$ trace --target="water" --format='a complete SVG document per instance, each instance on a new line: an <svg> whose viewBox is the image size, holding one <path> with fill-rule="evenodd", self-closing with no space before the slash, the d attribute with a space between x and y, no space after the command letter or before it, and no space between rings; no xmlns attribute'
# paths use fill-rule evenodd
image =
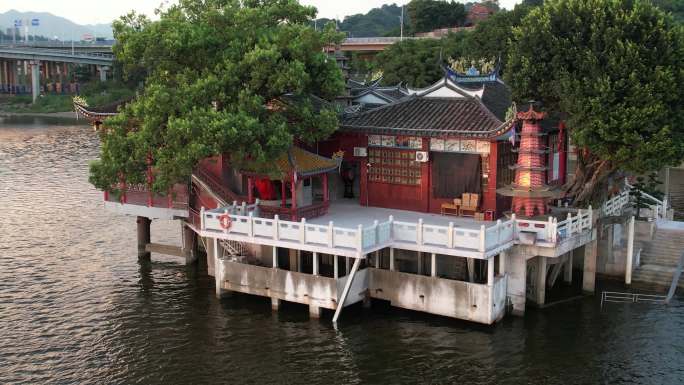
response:
<svg viewBox="0 0 684 385"><path fill-rule="evenodd" d="M0 119L0 345L0 384L109 384L298 383L317 384L358 383L593 384L597 383L684 384L684 307L680 301L669 307L613 304L601 312L597 297L529 312L524 319L508 317L494 328L380 306L371 310L345 309L338 331L331 327L329 313L321 320L309 320L306 308L290 305L272 314L269 300L235 294L219 301L214 296L213 280L207 279L201 268L183 266L171 258L154 258L152 264L140 265L136 258L135 219L111 214L102 209L102 195L87 183L87 163L98 155L98 138L91 128L68 121L22 118ZM155 222L152 227L153 241L179 243L180 225L176 222Z"/></svg>

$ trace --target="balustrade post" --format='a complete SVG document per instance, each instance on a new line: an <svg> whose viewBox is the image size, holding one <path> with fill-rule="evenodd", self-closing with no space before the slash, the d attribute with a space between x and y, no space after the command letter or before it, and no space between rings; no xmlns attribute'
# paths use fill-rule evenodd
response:
<svg viewBox="0 0 684 385"><path fill-rule="evenodd" d="M224 209L224 215L229 216L229 211L226 209ZM224 233L227 234L228 232L228 228L226 228L228 227L224 228Z"/></svg>
<svg viewBox="0 0 684 385"><path fill-rule="evenodd" d="M512 240L518 239L517 238L517 225L516 214L514 213L513 212L511 216L512 226Z"/></svg>
<svg viewBox="0 0 684 385"><path fill-rule="evenodd" d="M448 245L447 243L448 248L453 248L454 246L454 226L453 222L449 222L448 227Z"/></svg>
<svg viewBox="0 0 684 385"><path fill-rule="evenodd" d="M251 212L249 212L248 217L248 235L251 239L252 238L254 234L254 230L253 213Z"/></svg>
<svg viewBox="0 0 684 385"><path fill-rule="evenodd" d="M203 232L205 229L205 217L204 219L205 210L203 206L202 206L200 210L200 228Z"/></svg>
<svg viewBox="0 0 684 385"><path fill-rule="evenodd" d="M279 217L276 213L276 215L274 215L273 226L274 227L273 232L273 239L275 240L279 240Z"/></svg>
<svg viewBox="0 0 684 385"><path fill-rule="evenodd" d="M393 240L394 235L393 234L393 225L394 219L392 215L390 215L389 218L389 239L392 240Z"/></svg>
<svg viewBox="0 0 684 385"><path fill-rule="evenodd" d="M302 218L300 223L300 243L304 244L305 242L306 244L306 219L304 218Z"/></svg>
<svg viewBox="0 0 684 385"><path fill-rule="evenodd" d="M593 228L593 209L591 205L590 204L588 208L589 212L588 215L589 225L589 229Z"/></svg>
<svg viewBox="0 0 684 385"><path fill-rule="evenodd" d="M328 228L328 247L330 248L334 248L334 230L333 221L329 221Z"/></svg>
<svg viewBox="0 0 684 385"><path fill-rule="evenodd" d="M552 234L553 226L553 218L550 216L549 215L546 226L547 234L547 241L552 241L553 237L553 232Z"/></svg>
<svg viewBox="0 0 684 385"><path fill-rule="evenodd" d="M357 230L357 249L360 253L363 249L363 225L359 224Z"/></svg>
<svg viewBox="0 0 684 385"><path fill-rule="evenodd" d="M374 244L377 245L379 240L379 235L378 224L379 224L378 220L374 220L374 225L373 223L374 229L375 240Z"/></svg>
<svg viewBox="0 0 684 385"><path fill-rule="evenodd" d="M243 201L241 207L241 214L239 215L246 215L247 209L247 205L245 201Z"/></svg>
<svg viewBox="0 0 684 385"><path fill-rule="evenodd" d="M502 221L499 219L496 224L497 232L497 246L501 245L501 233Z"/></svg>
<svg viewBox="0 0 684 385"><path fill-rule="evenodd" d="M486 250L486 229L485 225L481 225L480 229L479 238L479 251L481 252L485 252Z"/></svg>
<svg viewBox="0 0 684 385"><path fill-rule="evenodd" d="M571 213L568 213L567 220L566 218L567 226L566 224L567 232L567 236L568 238L572 236L572 217Z"/></svg>
<svg viewBox="0 0 684 385"><path fill-rule="evenodd" d="M423 220L421 217L418 222L416 230L417 232L417 243L418 245L422 245L423 243Z"/></svg>

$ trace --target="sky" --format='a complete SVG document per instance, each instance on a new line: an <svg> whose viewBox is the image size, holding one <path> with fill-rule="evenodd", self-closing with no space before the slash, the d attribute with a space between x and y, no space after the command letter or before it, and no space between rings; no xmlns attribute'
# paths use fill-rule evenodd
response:
<svg viewBox="0 0 684 385"><path fill-rule="evenodd" d="M163 0L0 0L0 12L5 12L11 9L23 11L49 12L69 19L79 24L89 24L108 23L131 10L152 16L154 9L160 5ZM371 9L389 3L406 4L409 0L299 0L304 4L317 6L319 13L319 17L334 18L341 19L345 16L360 13L365 13ZM500 4L505 8L510 8L521 0L500 0Z"/></svg>

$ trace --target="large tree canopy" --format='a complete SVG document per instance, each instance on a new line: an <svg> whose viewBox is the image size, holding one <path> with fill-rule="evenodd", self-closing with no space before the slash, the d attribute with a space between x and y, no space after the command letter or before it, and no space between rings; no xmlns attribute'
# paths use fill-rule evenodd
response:
<svg viewBox="0 0 684 385"><path fill-rule="evenodd" d="M441 28L454 27L463 25L466 18L465 6L461 3L453 1L439 0L413 0L407 4L407 11L412 32L426 32Z"/></svg>
<svg viewBox="0 0 684 385"><path fill-rule="evenodd" d="M684 157L684 64L684 41L681 26L649 2L616 0L546 0L543 7L534 9L515 30L506 75L518 101L540 100L547 109L564 114L575 144L586 150L580 152L580 169L567 191L579 201L597 200L605 189L599 188L618 169L640 173L680 163Z"/></svg>
<svg viewBox="0 0 684 385"><path fill-rule="evenodd" d="M123 178L129 183L144 183L148 159L151 159L155 177L155 191L165 191L174 183L186 181L200 159L227 152L233 162L247 161L267 169L269 162L286 150L296 139L311 142L327 137L337 128L337 114L334 108L312 101L311 94L330 100L342 92L344 85L339 67L323 51L323 46L339 39L339 35L329 28L321 34L309 26L315 14L315 8L302 6L295 0L182 0L160 13L158 22L133 14L123 17L114 24L116 43L114 52L127 75L145 74L144 90L116 116L107 120L102 135L101 159L91 165L91 182L99 188L109 189Z"/></svg>
<svg viewBox="0 0 684 385"><path fill-rule="evenodd" d="M383 73L383 81L388 84L396 84L400 82L404 82L414 87L422 87L432 84L444 75L440 65L446 63L449 58L460 59L467 61L492 60L499 58L505 63L508 50L508 41L513 37L513 27L519 25L522 19L534 7L520 4L510 11L504 11L498 12L478 24L474 30L470 32L453 33L439 40L433 39L407 40L393 45L378 55L375 63L376 69Z"/></svg>

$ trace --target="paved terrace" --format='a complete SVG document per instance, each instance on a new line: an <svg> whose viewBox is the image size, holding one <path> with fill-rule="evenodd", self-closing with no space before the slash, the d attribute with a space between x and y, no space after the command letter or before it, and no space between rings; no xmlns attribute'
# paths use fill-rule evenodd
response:
<svg viewBox="0 0 684 385"><path fill-rule="evenodd" d="M391 215L395 221L403 222L416 223L421 219L425 225L448 226L451 221L455 227L475 230L479 230L481 225L490 226L494 226L497 222L483 221L477 221L471 218L416 212L403 210L361 206L356 200L343 199L341 200L332 201L327 214L323 216L307 220L309 224L328 225L329 221L333 221L335 226L350 229L355 229L360 225L366 227L373 226L375 219L379 222L386 222Z"/></svg>

